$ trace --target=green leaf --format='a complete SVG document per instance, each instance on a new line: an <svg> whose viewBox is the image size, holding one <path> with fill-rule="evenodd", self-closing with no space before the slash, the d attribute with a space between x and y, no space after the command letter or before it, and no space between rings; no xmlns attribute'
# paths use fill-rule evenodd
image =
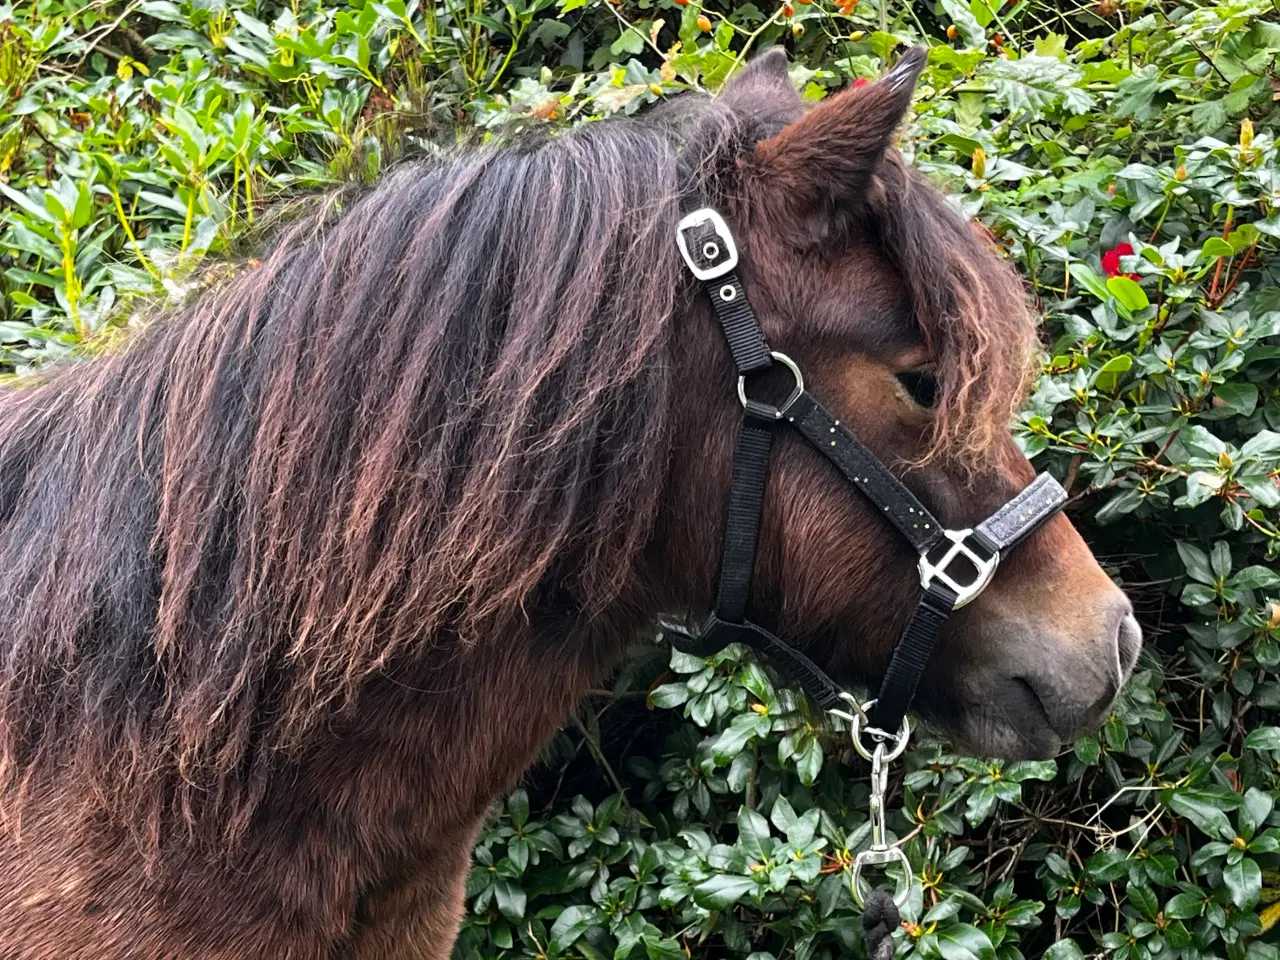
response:
<svg viewBox="0 0 1280 960"><path fill-rule="evenodd" d="M971 47L979 47L985 44L986 36L982 26L971 11L970 5L959 0L941 0L942 8L960 33L966 46Z"/></svg>
<svg viewBox="0 0 1280 960"><path fill-rule="evenodd" d="M1214 542L1211 552L1210 563L1215 580L1224 579L1229 575L1232 568L1232 559L1229 546L1225 540L1220 539Z"/></svg>
<svg viewBox="0 0 1280 960"><path fill-rule="evenodd" d="M991 813L998 798L993 785L989 784L983 784L975 788L969 795L965 812L965 819L972 825L977 825L983 822Z"/></svg>
<svg viewBox="0 0 1280 960"><path fill-rule="evenodd" d="M1106 279L1106 288L1119 303L1132 312L1147 308L1150 304L1145 290L1135 281L1126 276L1114 276Z"/></svg>
<svg viewBox="0 0 1280 960"><path fill-rule="evenodd" d="M1185 817L1210 838L1228 841L1234 840L1235 831L1225 813L1220 809L1208 803L1191 797L1182 792L1174 792L1170 798L1168 805L1173 811Z"/></svg>
<svg viewBox="0 0 1280 960"><path fill-rule="evenodd" d="M1171 919L1188 919L1199 916L1204 906L1204 897L1194 895L1187 893L1179 893L1170 899L1166 904L1164 909L1165 915Z"/></svg>
<svg viewBox="0 0 1280 960"><path fill-rule="evenodd" d="M995 960L995 950L987 934L977 928L967 924L958 924L942 929L936 934L938 949L944 960Z"/></svg>
<svg viewBox="0 0 1280 960"><path fill-rule="evenodd" d="M1266 460L1280 457L1280 434L1270 430L1261 430L1252 436L1240 449L1240 455L1242 459L1255 459Z"/></svg>
<svg viewBox="0 0 1280 960"><path fill-rule="evenodd" d="M1239 818L1240 835L1246 840L1251 840L1262 827L1272 811L1274 801L1272 796L1254 787L1250 787L1243 797L1239 813Z"/></svg>
<svg viewBox="0 0 1280 960"><path fill-rule="evenodd" d="M525 914L527 899L525 891L517 884L507 879L499 879L493 886L496 904L503 915L513 922L521 920Z"/></svg>
<svg viewBox="0 0 1280 960"><path fill-rule="evenodd" d="M1030 779L1046 781L1051 781L1057 776L1057 763L1053 760L1044 760L1042 761L1019 761L1007 764L1003 767L1002 774L1004 779L1017 783Z"/></svg>
<svg viewBox="0 0 1280 960"><path fill-rule="evenodd" d="M1119 375L1130 370L1133 365L1133 356L1126 354L1120 354L1108 360L1097 372L1095 382L1099 389L1109 392L1115 388Z"/></svg>
<svg viewBox="0 0 1280 960"><path fill-rule="evenodd" d="M1180 540L1176 545L1177 552L1188 574L1195 580L1203 584L1213 585L1216 579L1211 568L1208 555L1200 548L1190 543Z"/></svg>
<svg viewBox="0 0 1280 960"><path fill-rule="evenodd" d="M645 37L639 30L632 27L627 27L609 48L612 55L618 57L625 55L639 55L643 53L645 48Z"/></svg>
<svg viewBox="0 0 1280 960"><path fill-rule="evenodd" d="M810 786L815 782L823 764L823 750L820 742L817 737L810 736L805 739L804 745L795 758L797 773L803 785Z"/></svg>
<svg viewBox="0 0 1280 960"><path fill-rule="evenodd" d="M1148 919L1155 919L1159 911L1159 904L1155 895L1149 887L1144 884L1131 882L1126 885L1126 895L1130 902L1136 906L1144 917Z"/></svg>
<svg viewBox="0 0 1280 960"><path fill-rule="evenodd" d="M985 29L993 20L997 11L993 8L987 0L970 0L969 5L969 10L980 29Z"/></svg>
<svg viewBox="0 0 1280 960"><path fill-rule="evenodd" d="M1112 105L1113 112L1119 117L1131 117L1139 121L1153 120L1159 113L1160 108L1156 103L1156 97L1162 89L1158 67L1153 64L1146 64L1117 85L1117 96Z"/></svg>
<svg viewBox="0 0 1280 960"><path fill-rule="evenodd" d="M507 808L512 818L513 823L518 827L522 827L527 823L530 810L529 801L527 793L523 788L518 788L511 793L507 801Z"/></svg>
<svg viewBox="0 0 1280 960"><path fill-rule="evenodd" d="M654 689L649 696L649 702L654 708L663 709L670 709L685 703L688 699L690 694L686 683L682 682L677 682L662 685Z"/></svg>
<svg viewBox="0 0 1280 960"><path fill-rule="evenodd" d="M1254 729L1247 734L1243 744L1246 749L1262 751L1280 751L1280 726L1262 726Z"/></svg>
<svg viewBox="0 0 1280 960"><path fill-rule="evenodd" d="M1084 960L1086 954L1074 940L1060 940L1048 947L1042 955L1042 960Z"/></svg>
<svg viewBox="0 0 1280 960"><path fill-rule="evenodd" d="M596 922L599 915L599 910L595 906L573 905L564 908L556 919L550 931L550 948L553 953L562 953L581 937L592 924Z"/></svg>
<svg viewBox="0 0 1280 960"><path fill-rule="evenodd" d="M1215 386L1214 395L1236 414L1247 416L1253 413L1258 401L1258 389L1254 384L1235 381L1223 383Z"/></svg>
<svg viewBox="0 0 1280 960"><path fill-rule="evenodd" d="M740 898L761 886L752 877L724 874L718 874L696 885L693 891L695 901L698 905L710 910L722 910L738 902Z"/></svg>
<svg viewBox="0 0 1280 960"><path fill-rule="evenodd" d="M1087 265L1079 261L1069 264L1070 275L1096 298L1101 301L1108 301L1110 293L1102 278Z"/></svg>
<svg viewBox="0 0 1280 960"><path fill-rule="evenodd" d="M1236 863L1225 866L1223 870L1223 882L1230 892L1232 902L1241 910L1248 910L1258 903L1262 888L1262 876L1260 866L1252 858L1245 857Z"/></svg>
<svg viewBox="0 0 1280 960"><path fill-rule="evenodd" d="M767 859L765 844L772 848L769 825L763 816L756 811L744 805L740 808L737 820L739 835L738 844L750 860L759 863Z"/></svg>
<svg viewBox="0 0 1280 960"><path fill-rule="evenodd" d="M1092 765L1097 763L1101 754L1100 745L1095 737L1084 737L1075 744L1074 751L1076 758L1086 765Z"/></svg>
<svg viewBox="0 0 1280 960"><path fill-rule="evenodd" d="M1252 589L1272 589L1280 586L1280 575L1270 568L1262 565L1252 565L1237 572L1231 579L1231 584L1236 587L1242 587Z"/></svg>
<svg viewBox="0 0 1280 960"><path fill-rule="evenodd" d="M1230 244L1224 239L1217 237L1212 237L1206 241L1201 250L1201 259L1215 259L1219 257L1231 257L1235 252Z"/></svg>
<svg viewBox="0 0 1280 960"><path fill-rule="evenodd" d="M0 182L0 192L28 213L46 222L53 224L58 223L61 217L54 213L45 205L36 204L25 194L15 190Z"/></svg>
<svg viewBox="0 0 1280 960"><path fill-rule="evenodd" d="M779 796L775 802L770 814L770 820L776 828L780 830L784 835L788 834L799 818L791 804L785 796Z"/></svg>

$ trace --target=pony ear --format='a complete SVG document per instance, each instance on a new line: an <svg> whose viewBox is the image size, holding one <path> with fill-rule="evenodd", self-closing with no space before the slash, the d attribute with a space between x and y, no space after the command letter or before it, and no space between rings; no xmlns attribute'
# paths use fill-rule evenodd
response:
<svg viewBox="0 0 1280 960"><path fill-rule="evenodd" d="M754 114L776 110L794 111L802 105L802 101L789 76L787 54L782 47L774 47L757 56L744 68L728 80L720 96L732 107ZM785 119L790 120L794 115L793 111Z"/></svg>
<svg viewBox="0 0 1280 960"><path fill-rule="evenodd" d="M909 108L917 79L927 59L928 47L918 46L907 51L893 67L872 84L845 90L822 102L774 136L757 143L755 160L768 169L772 181L788 184L811 202L827 197L847 199L863 196L869 187L871 177L891 143L905 112Z"/></svg>

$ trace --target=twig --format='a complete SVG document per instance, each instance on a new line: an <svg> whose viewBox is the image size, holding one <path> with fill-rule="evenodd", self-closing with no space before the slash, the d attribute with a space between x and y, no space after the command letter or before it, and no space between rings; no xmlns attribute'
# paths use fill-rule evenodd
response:
<svg viewBox="0 0 1280 960"><path fill-rule="evenodd" d="M577 715L573 714L571 718L574 725L580 732L590 752L610 782L621 796L625 805L630 806L627 799L626 790L596 742Z"/></svg>

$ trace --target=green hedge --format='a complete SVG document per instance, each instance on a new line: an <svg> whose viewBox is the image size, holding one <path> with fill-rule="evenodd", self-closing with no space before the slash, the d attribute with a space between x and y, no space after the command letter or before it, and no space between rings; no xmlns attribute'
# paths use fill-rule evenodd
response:
<svg viewBox="0 0 1280 960"><path fill-rule="evenodd" d="M38 0L0 8L0 189L4 199L0 373L111 343L141 298L178 297L220 271L199 269L299 193L375 174L395 153L516 126L571 123L638 109L691 87L713 89L754 50L784 41L795 55L794 79L810 99L877 71L900 45L924 40L934 45L905 147L983 223L1023 271L1045 317L1045 372L1016 430L1027 450L1070 487L1073 516L1135 600L1150 640L1137 674L1104 729L1055 762L1004 764L957 758L924 741L908 753L905 783L894 789L892 825L922 880L898 952L921 957L1278 958L1269 933L1280 912L1280 681L1279 577L1280 465L1280 161L1276 146L1280 14L1271 2L1046 4L1037 0L875 6L875 0L724 6L717 0L448 0L424 9L419 1L215 0ZM479 840L458 957L809 958L861 955L846 867L867 839L865 773L841 739L738 649L704 661L641 645L615 688L588 699L526 786L507 799Z"/></svg>

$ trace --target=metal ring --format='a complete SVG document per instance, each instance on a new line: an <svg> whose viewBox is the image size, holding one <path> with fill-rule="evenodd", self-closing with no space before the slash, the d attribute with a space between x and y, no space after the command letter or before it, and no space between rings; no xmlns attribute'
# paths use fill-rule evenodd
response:
<svg viewBox="0 0 1280 960"><path fill-rule="evenodd" d="M731 302L737 298L737 292L736 287L732 284L725 284L720 288L719 293L720 298L726 302Z"/></svg>
<svg viewBox="0 0 1280 960"><path fill-rule="evenodd" d="M861 736L864 731L881 744L893 743L892 750L882 756L882 762L888 762L896 759L904 752L909 740L910 730L909 720L904 717L899 731L895 734L869 726L868 711L878 702L875 698L860 705L850 718L852 743L858 754L866 760L871 760L874 748L869 751L862 743Z"/></svg>
<svg viewBox="0 0 1280 960"><path fill-rule="evenodd" d="M720 247L715 241L706 241L702 249L703 256L708 260L713 261L719 257L720 253Z"/></svg>
<svg viewBox="0 0 1280 960"><path fill-rule="evenodd" d="M794 377L794 387L787 399L778 407L773 408L773 417L780 420L805 391L803 376L797 364L784 354L778 352L770 351L771 358L786 367ZM741 374L738 378L738 396L744 408L748 406L748 398L746 392L746 376Z"/></svg>
<svg viewBox="0 0 1280 960"><path fill-rule="evenodd" d="M902 908L909 898L914 878L909 860L902 848L891 846L880 850L872 850L864 851L856 856L852 871L851 892L859 906L863 906L870 889L864 893L862 871L865 866L887 866L896 862L902 866L903 876L893 897L896 906Z"/></svg>

